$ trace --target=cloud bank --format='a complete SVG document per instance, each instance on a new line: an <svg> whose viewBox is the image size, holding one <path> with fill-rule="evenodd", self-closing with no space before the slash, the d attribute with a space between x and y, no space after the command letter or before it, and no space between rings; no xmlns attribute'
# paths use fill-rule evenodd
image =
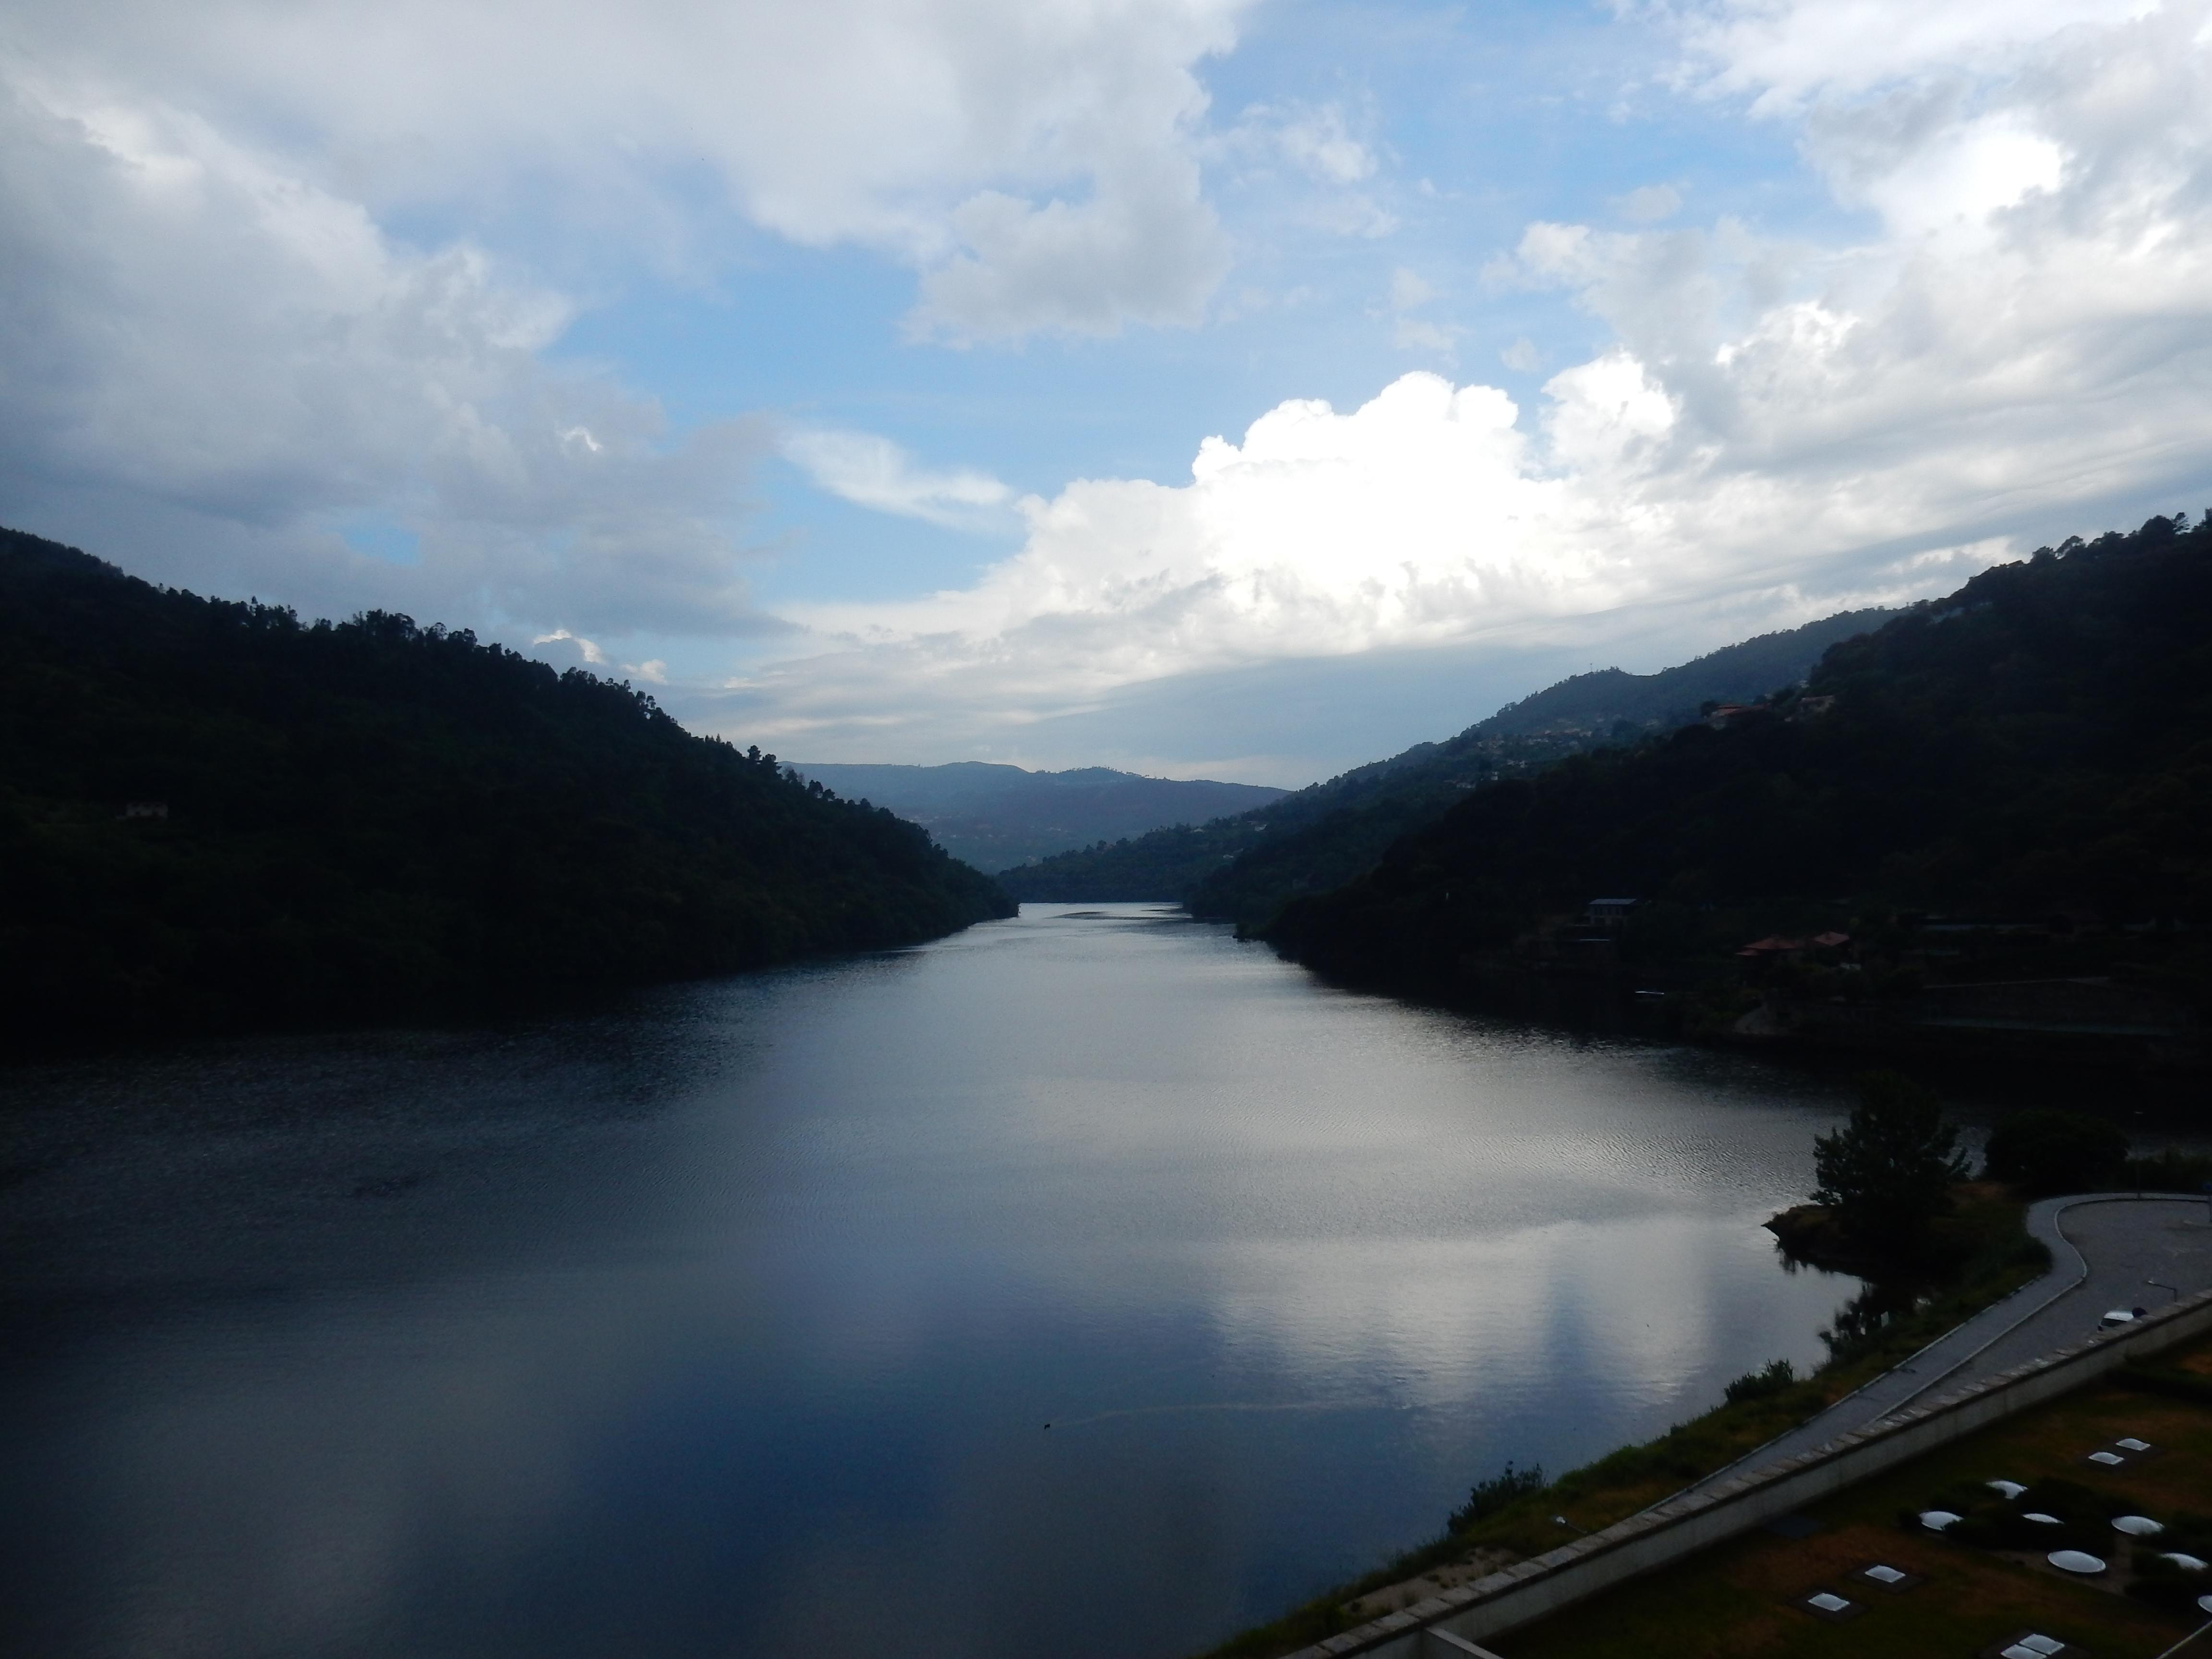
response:
<svg viewBox="0 0 2212 1659"><path fill-rule="evenodd" d="M1867 233L1832 246L1775 239L1739 222L1625 232L1537 222L1489 270L1493 286L1561 291L1605 325L1614 343L1550 380L1529 418L1498 390L1409 374L1354 410L1287 401L1255 422L1239 442L1207 439L1186 483L1088 479L1025 503L1027 544L972 588L901 605L796 610L829 648L735 682L752 709L825 755L842 734L879 750L1009 741L1134 684L1273 659L1436 647L1700 604L1749 628L1942 591L2033 536L2103 528L2119 513L2176 509L2212 478L2212 61L2205 5L1919 8L1866 2L1851 6L1742 4L1692 15L1677 77L1705 96L1741 99L1754 118L1796 121L1805 156ZM1717 641L1684 632L1684 654ZM1843 9L1855 46L1837 46Z"/></svg>
<svg viewBox="0 0 2212 1659"><path fill-rule="evenodd" d="M684 635L743 661L712 718L827 759L985 752L1179 679L1354 656L1672 631L1669 655L1847 605L1916 597L2037 539L2184 507L2212 480L2212 56L2207 1L1745 0L1624 9L1674 31L1674 52L1638 92L1787 134L1833 210L1817 237L1698 213L1720 191L1657 179L1507 236L1477 284L1466 261L1389 242L1418 205L1372 101L1270 98L1212 129L1200 70L1237 44L1243 0L839 0L806 7L559 0L22 1L0 35L0 504L147 550L148 574L341 610L385 603L581 650L660 676ZM873 434L752 418L676 431L650 392L554 353L611 268L707 282L761 240L867 249L911 273L907 352L1198 322L1240 249L1205 193L1209 171L1249 197L1270 234L1304 212L1335 249L1375 247L1360 294L1376 338L1450 374L1373 371L1374 395L1338 405L1293 398L1197 447L1188 478L1084 477L1020 501L987 465L931 465ZM843 501L955 529L1022 526L1022 548L966 588L888 604L760 608L747 588L750 469L774 453ZM1591 347L1480 338L1483 304L1580 312ZM1461 353L1559 371L1522 404L1454 367ZM1286 294L1322 292L1321 243L1285 237L1268 253Z"/></svg>
<svg viewBox="0 0 2212 1659"><path fill-rule="evenodd" d="M607 269L597 249L703 281L750 235L876 250L917 273L913 332L954 343L1194 321L1228 263L1227 240L1201 192L1196 131L1206 106L1193 64L1233 45L1241 0L830 0L798 8L654 0L616 9L555 0L221 0L183 9L143 0L25 0L0 25L0 493L10 514L145 548L149 574L252 587L340 609L375 602L521 629L736 636L781 629L747 597L744 526L746 470L771 439L753 422L672 434L657 402L599 371L550 368L547 356ZM978 475L866 481L819 440L809 452L850 489L925 516L980 506ZM459 225L500 228L508 252L495 254Z"/></svg>
<svg viewBox="0 0 2212 1659"><path fill-rule="evenodd" d="M520 202L574 228L661 238L672 259L696 255L702 185L752 225L804 246L864 243L905 258L925 276L916 326L959 334L1108 331L1127 320L1189 321L1226 264L1225 243L1200 191L1194 140L1207 104L1193 65L1232 47L1245 0L822 0L801 7L647 0L614 9L579 0L217 0L183 9L150 0L25 0L5 35L9 77L58 106L184 109L380 214L439 206L490 216Z"/></svg>

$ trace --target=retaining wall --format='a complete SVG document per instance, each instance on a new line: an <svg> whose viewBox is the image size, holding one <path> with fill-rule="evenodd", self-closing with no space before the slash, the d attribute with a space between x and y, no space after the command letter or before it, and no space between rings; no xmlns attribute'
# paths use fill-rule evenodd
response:
<svg viewBox="0 0 2212 1659"><path fill-rule="evenodd" d="M2212 1291L2184 1298L2127 1327L2111 1330L1839 1436L1818 1449L1762 1467L1712 1487L1686 1493L1562 1547L1303 1650L1292 1659L1332 1659L1355 1654L1381 1659L1435 1659L1468 1641L1501 1633L1750 1529L2020 1412L2081 1387L2136 1357L2158 1352L2212 1330ZM1431 1631L1461 1638L1459 1643L1431 1641Z"/></svg>

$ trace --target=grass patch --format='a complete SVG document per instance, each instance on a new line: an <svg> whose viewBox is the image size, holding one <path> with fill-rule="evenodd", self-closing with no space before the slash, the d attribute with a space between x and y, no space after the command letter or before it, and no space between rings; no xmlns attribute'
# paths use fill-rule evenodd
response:
<svg viewBox="0 0 2212 1659"><path fill-rule="evenodd" d="M1994 1184L1973 1182L1958 1188L1956 1210L1934 1224L1933 1245L1943 1278L1869 1287L1839 1312L1835 1328L1824 1334L1829 1361L1807 1379L1789 1380L1774 1366L1730 1386L1738 1396L1647 1443L1620 1449L1546 1486L1511 1494L1486 1481L1474 1490L1493 1501L1468 1506L1465 1522L1301 1605L1270 1623L1247 1630L1200 1656L1200 1659L1275 1659L1367 1621L1348 1606L1377 1591L1494 1550L1525 1559L1558 1547L1576 1535L1553 1522L1561 1515L1580 1531L1595 1531L1660 1501L1794 1428L1991 1304L2050 1270L2049 1252L2024 1231L2025 1204Z"/></svg>

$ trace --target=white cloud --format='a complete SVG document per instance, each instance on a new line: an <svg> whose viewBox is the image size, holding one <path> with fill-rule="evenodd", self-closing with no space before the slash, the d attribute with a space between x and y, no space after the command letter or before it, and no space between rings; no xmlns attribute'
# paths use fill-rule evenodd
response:
<svg viewBox="0 0 2212 1659"><path fill-rule="evenodd" d="M1821 94L1856 94L1899 81L1964 70L1980 75L2007 75L2049 49L2054 38L2077 29L2085 42L2095 31L2147 16L2158 9L2158 0L1948 0L1936 6L1911 0L1722 0L1686 10L1686 44L1714 92L1753 94L1761 113L1787 113Z"/></svg>
<svg viewBox="0 0 2212 1659"><path fill-rule="evenodd" d="M1409 269L1401 267L1393 272L1389 303L1393 317L1393 340L1400 349L1425 351L1450 360L1460 328L1414 314L1437 297L1437 291L1431 283Z"/></svg>
<svg viewBox="0 0 2212 1659"><path fill-rule="evenodd" d="M1202 199L1196 162L1164 158L1102 184L1099 195L1080 204L1054 198L1041 206L999 191L985 191L958 205L950 217L959 250L927 272L908 326L917 337L939 336L962 343L1048 331L1097 336L1116 334L1127 322L1194 325L1230 265L1227 246L1213 210Z"/></svg>
<svg viewBox="0 0 2212 1659"><path fill-rule="evenodd" d="M1376 201L1370 189L1381 167L1375 147L1354 133L1352 122L1340 105L1257 104L1246 108L1235 125L1212 140L1205 149L1209 159L1225 165L1244 191L1273 197L1275 212L1286 221L1335 235L1376 240L1397 230L1398 218Z"/></svg>
<svg viewBox="0 0 2212 1659"><path fill-rule="evenodd" d="M1671 432L1672 407L1631 361L1609 359L1554 379L1547 437L1534 441L1516 426L1516 408L1502 392L1414 373L1348 414L1313 401L1286 403L1255 422L1240 444L1209 438L1180 488L1134 480L1079 481L1050 501L1027 501L1028 545L974 588L902 605L812 606L793 613L836 649L742 678L732 687L755 695L748 725L787 735L865 722L884 744L942 738L949 718L965 732L1016 730L1144 681L1276 659L1441 644L1680 595L1685 585L1744 576L1777 586L1762 538L1795 520L1790 503L1776 500L1765 522L1735 526L1717 549L1705 544L1724 521L1667 500L1654 456ZM1563 477L1546 465L1547 454L1570 459L1578 473ZM1622 520L1641 516L1640 533L1620 535Z"/></svg>
<svg viewBox="0 0 2212 1659"><path fill-rule="evenodd" d="M1316 106L1256 104L1245 108L1235 125L1215 139L1211 148L1218 155L1254 168L1284 164L1314 184L1346 188L1366 182L1377 173L1378 161L1373 148L1355 135L1341 106L1332 103Z"/></svg>
<svg viewBox="0 0 2212 1659"><path fill-rule="evenodd" d="M149 0L23 0L0 33L0 502L13 519L131 549L148 573L283 593L308 605L390 605L495 627L723 635L775 629L746 599L741 491L765 428L729 422L672 441L657 405L595 370L546 365L580 301L462 235L395 235L392 224L501 223L586 292L640 254L683 275L711 274L738 225L811 246L863 245L908 263L921 278L915 327L961 341L1194 320L1227 266L1227 242L1200 188L1200 59L1231 47L1243 0L833 0L797 8L653 0L615 9L566 0L336 0L310 6L219 0L183 9ZM364 559L344 529L372 519L414 550L406 559ZM953 511L972 480L908 494L907 511Z"/></svg>
<svg viewBox="0 0 2212 1659"><path fill-rule="evenodd" d="M536 647L562 641L572 642L576 645L585 662L589 665L604 665L610 660L601 647L593 641L576 635L566 629L557 629L549 632L535 635L531 642Z"/></svg>
<svg viewBox="0 0 2212 1659"><path fill-rule="evenodd" d="M782 453L821 487L846 500L879 511L917 518L951 527L969 527L995 516L991 510L1006 507L1012 501L1012 490L996 477L972 470L934 471L919 466L904 449L881 435L831 428L801 428L788 433L781 441Z"/></svg>
<svg viewBox="0 0 2212 1659"><path fill-rule="evenodd" d="M1294 111L1278 116L1273 111L1257 110L1247 114L1248 126L1257 118L1269 121L1269 137L1282 155L1316 179L1336 185L1352 185L1371 178L1377 170L1376 158L1370 149L1351 134L1341 108L1333 105Z"/></svg>
<svg viewBox="0 0 2212 1659"><path fill-rule="evenodd" d="M649 241L678 264L702 257L700 216L683 180L703 169L726 202L753 225L809 246L854 242L891 252L926 273L921 322L965 337L1002 337L1044 328L1095 333L1124 321L1188 321L1225 267L1225 242L1196 190L1194 145L1207 103L1193 65L1231 46L1245 0L815 0L804 7L649 0L613 8L578 0L337 0L310 7L220 0L182 9L155 0L29 0L11 9L6 54L15 72L83 101L187 109L375 213L442 207L469 212L504 210L520 197L574 228Z"/></svg>
<svg viewBox="0 0 2212 1659"><path fill-rule="evenodd" d="M1378 148L1338 106L1261 106L1213 137L1195 68L1234 43L1240 0L829 0L807 7L465 0L278 6L258 0L22 0L0 36L0 478L9 503L67 498L93 510L249 548L233 590L282 565L302 589L579 641L767 629L744 588L741 490L766 427L732 422L672 442L656 406L595 373L547 366L580 301L466 238L390 229L494 219L520 201L546 246L648 244L670 268L708 267L732 222L805 244L881 249L918 273L915 332L962 343L1197 319L1230 261L1201 169L1262 192L1301 225L1381 234ZM1948 585L2025 526L2154 495L2201 476L2212 445L2212 95L2205 3L1728 0L1682 10L1683 85L1795 125L1806 161L1867 230L1825 245L1729 219L1684 225L1675 186L1648 185L1611 204L1630 229L1530 224L1491 274L1579 306L1603 343L1553 377L1533 412L1486 388L1409 375L1356 410L1292 400L1200 448L1188 483L1089 477L1025 504L983 472L933 470L866 434L788 434L784 453L846 500L948 524L1024 513L1024 547L971 588L897 605L813 609L814 650L745 678L787 724L1027 720L1204 668L1493 638L1650 608L1727 603L1742 624ZM1462 334L1409 266L1376 313L1407 346L1446 356ZM1247 310L1330 292L1328 270L1279 255ZM372 518L412 540L404 559L354 554L340 532ZM1542 360L1525 339L1504 355L1524 374Z"/></svg>
<svg viewBox="0 0 2212 1659"><path fill-rule="evenodd" d="M1393 272L1389 302L1393 310L1401 312L1412 310L1425 305L1436 296L1436 290L1431 284L1409 269L1401 267Z"/></svg>
<svg viewBox="0 0 2212 1659"><path fill-rule="evenodd" d="M1612 205L1620 216L1637 223L1655 223L1674 216L1683 204L1680 192L1671 185L1659 184L1640 186L1613 200Z"/></svg>
<svg viewBox="0 0 2212 1659"><path fill-rule="evenodd" d="M1827 246L1767 238L1740 222L1625 233L1535 223L1492 274L1508 283L1565 290L1613 332L1611 346L1552 378L1533 422L1497 392L1413 374L1355 411L1291 401L1255 421L1240 443L1207 439L1185 484L1086 479L1030 507L1027 545L972 588L901 606L820 608L801 617L834 649L782 664L750 682L796 729L837 726L866 708L880 736L1018 726L1109 698L1120 687L1239 664L1443 644L1723 604L1745 631L1844 606L1940 592L2033 535L2098 529L2207 482L2212 424L2212 55L2200 39L2208 8L2194 3L2096 26L2087 9L2057 10L2027 29L2015 8L1981 12L1994 42L1978 61L1948 25L1893 51L1759 83L1759 63L1797 64L1777 42L1812 9L1768 8L1755 44L1723 68L1746 92L1778 85L1807 105L1806 151L1846 204L1873 208L1879 227L1863 241ZM1883 82L1959 62L2002 62L2001 80L1902 87ZM1427 284L1409 270L1393 287L1401 315L1429 301Z"/></svg>
<svg viewBox="0 0 2212 1659"><path fill-rule="evenodd" d="M0 479L11 508L74 501L130 527L158 562L192 526L230 525L264 562L234 573L260 592L393 605L470 619L720 633L758 628L744 598L733 532L744 468L759 440L742 423L710 428L672 445L655 407L592 377L550 372L538 355L568 321L562 297L513 275L466 242L423 252L392 240L360 205L289 174L189 112L164 106L77 100L17 82L0 93ZM337 526L379 514L416 538L411 562L367 560L347 549Z"/></svg>

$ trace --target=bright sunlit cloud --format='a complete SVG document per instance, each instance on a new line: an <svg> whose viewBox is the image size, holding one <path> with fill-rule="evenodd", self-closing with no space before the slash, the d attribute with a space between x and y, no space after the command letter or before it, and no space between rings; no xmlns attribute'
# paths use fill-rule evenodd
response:
<svg viewBox="0 0 2212 1659"><path fill-rule="evenodd" d="M1805 143L1841 204L1879 214L1872 238L1823 246L1768 235L1736 219L1678 231L1539 222L1487 273L1494 291L1558 291L1607 325L1614 343L1553 376L1528 411L1493 388L1409 374L1354 410L1295 400L1200 448L1187 483L1088 479L1030 507L1027 545L973 587L892 605L797 607L791 615L839 647L758 680L796 726L847 719L880 696L879 673L903 674L987 722L1033 722L1123 684L1249 661L1434 646L1696 597L1763 592L1778 624L1848 605L1901 602L1941 591L2020 544L2001 532L2077 502L2120 501L2194 471L2212 437L2212 395L2200 367L2212 340L2212 224L2201 211L2212 145L2199 8L2120 18L2084 53L2085 9L2036 34L2008 8L1991 30L2009 78L1979 92L1864 89L1907 74L1950 72L1974 55L1955 27L1816 78L1784 46L1821 21L1775 9L1692 29L1693 51L1726 58L1722 84L1816 101ZM1449 344L1442 331L1420 337L1436 289L1402 266L1389 289L1401 343ZM1669 218L1681 202L1671 187L1613 203L1631 222ZM881 719L933 726L943 711L929 704ZM1533 366L1534 348L1516 341L1507 362Z"/></svg>

